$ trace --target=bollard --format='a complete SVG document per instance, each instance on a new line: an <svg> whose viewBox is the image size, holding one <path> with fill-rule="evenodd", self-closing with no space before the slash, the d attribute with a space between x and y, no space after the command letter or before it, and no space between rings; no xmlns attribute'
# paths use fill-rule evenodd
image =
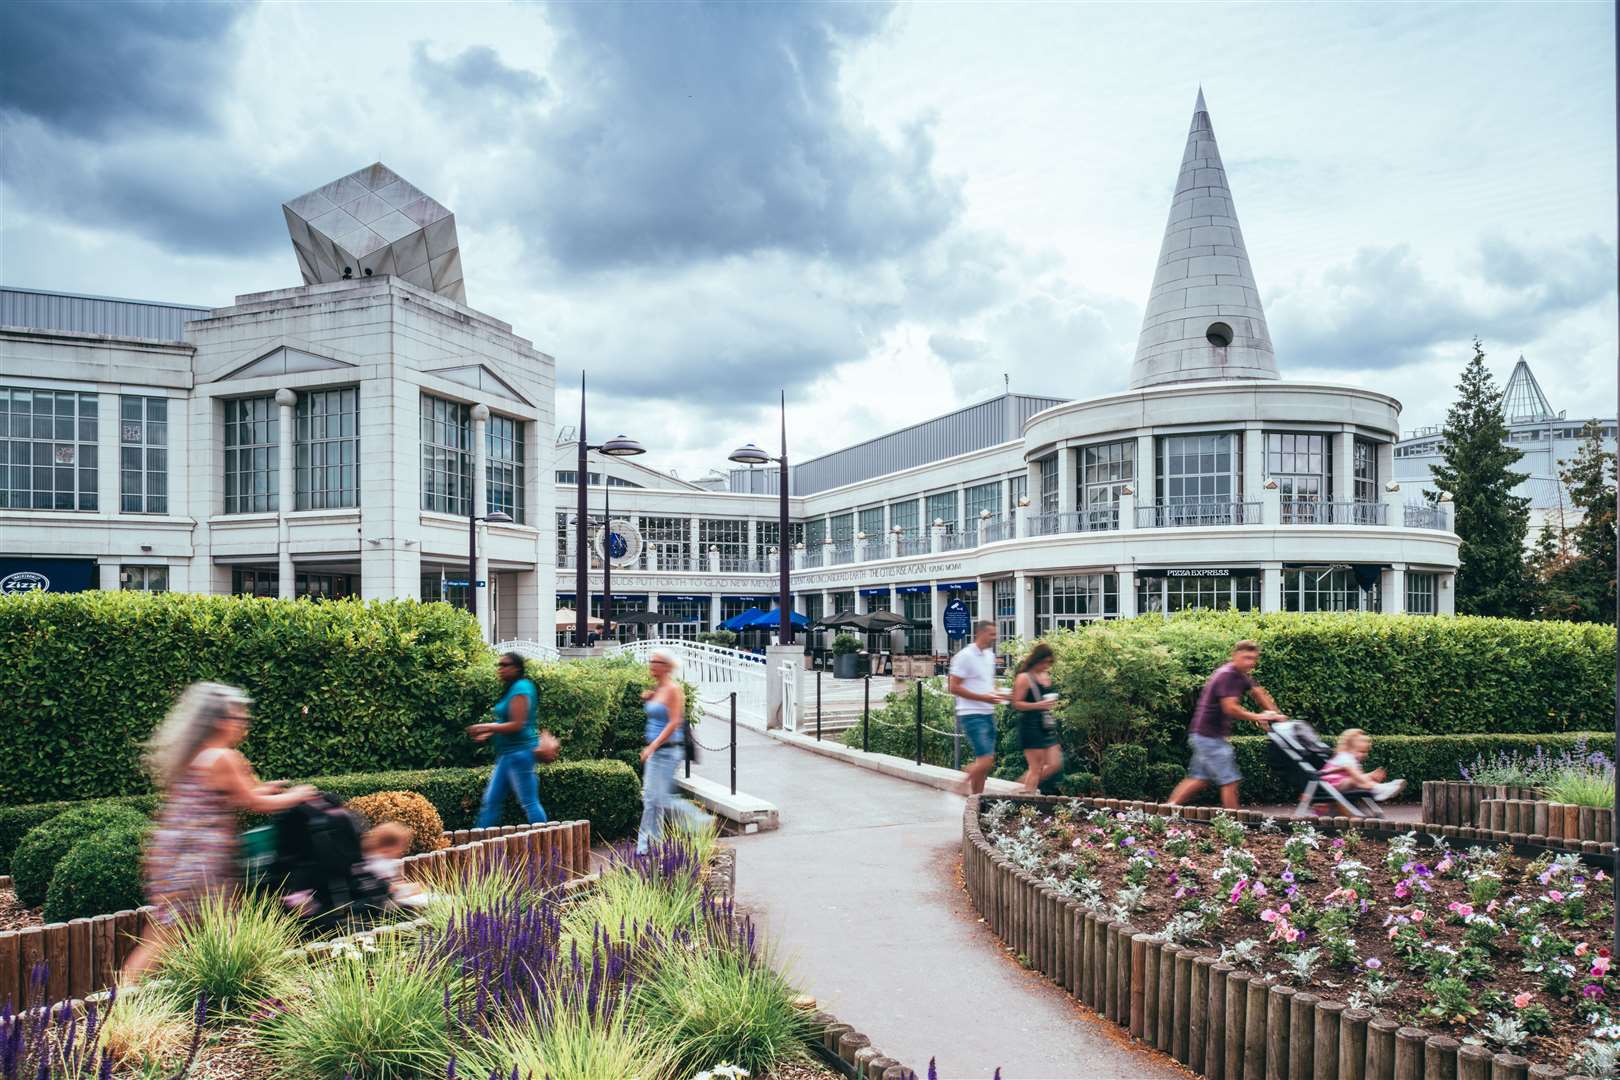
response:
<svg viewBox="0 0 1620 1080"><path fill-rule="evenodd" d="M1244 1080L1244 1041L1246 1034L1246 1014L1248 987L1250 976L1247 972L1233 971L1226 974L1225 984L1226 998L1225 1002L1223 1071L1225 1080Z"/></svg>
<svg viewBox="0 0 1620 1080"><path fill-rule="evenodd" d="M1161 989L1160 988L1161 943L1150 938L1146 946L1144 962L1142 999L1143 1011L1140 1036L1147 1045L1157 1047Z"/></svg>
<svg viewBox="0 0 1620 1080"><path fill-rule="evenodd" d="M1433 1036L1425 1042L1425 1080L1457 1080L1457 1055L1461 1045L1458 1040L1443 1036Z"/></svg>
<svg viewBox="0 0 1620 1080"><path fill-rule="evenodd" d="M1266 1080L1294 1080L1289 1070L1290 1004L1295 992L1293 988L1276 985L1269 987L1266 1029Z"/></svg>
<svg viewBox="0 0 1620 1080"><path fill-rule="evenodd" d="M736 796L737 750L737 695L734 690L730 695L730 745L729 749L730 767L730 794Z"/></svg>
<svg viewBox="0 0 1620 1080"><path fill-rule="evenodd" d="M1525 1080L1528 1074L1529 1060L1521 1056L1504 1053L1497 1053L1492 1060L1491 1080Z"/></svg>
<svg viewBox="0 0 1620 1080"><path fill-rule="evenodd" d="M920 679L916 686L915 709L915 763L920 766L923 758L923 683Z"/></svg>
<svg viewBox="0 0 1620 1080"><path fill-rule="evenodd" d="M822 741L822 669L818 667L816 671L816 741Z"/></svg>
<svg viewBox="0 0 1620 1080"><path fill-rule="evenodd" d="M1226 1080L1226 1028L1228 1021L1226 1009L1228 999L1227 978L1233 968L1229 965L1216 962L1208 968L1207 983L1207 1002L1204 1025L1204 1063L1202 1071L1211 1080Z"/></svg>
<svg viewBox="0 0 1620 1080"><path fill-rule="evenodd" d="M1492 1056L1489 1050L1477 1045L1465 1045L1458 1051L1458 1080L1490 1080Z"/></svg>
<svg viewBox="0 0 1620 1080"><path fill-rule="evenodd" d="M1189 1036L1191 995L1193 972L1193 954L1189 951L1176 950L1175 969L1173 1023L1171 1056L1184 1065L1189 1063Z"/></svg>
<svg viewBox="0 0 1620 1080"><path fill-rule="evenodd" d="M1162 1052L1169 1053L1173 1050L1175 961L1176 949L1172 944L1164 943L1159 952L1158 1006L1156 1039L1154 1045Z"/></svg>
<svg viewBox="0 0 1620 1080"><path fill-rule="evenodd" d="M862 749L863 753L869 752L870 695L870 674L866 674L863 681L863 709L862 732Z"/></svg>
<svg viewBox="0 0 1620 1080"><path fill-rule="evenodd" d="M1199 956L1193 960L1192 979L1189 995L1188 1044L1187 1064L1195 1072L1204 1073L1208 1018L1209 982L1210 970L1214 962L1211 957Z"/></svg>
<svg viewBox="0 0 1620 1080"><path fill-rule="evenodd" d="M1314 1075L1315 1031L1316 1027L1315 1008L1319 996L1301 991L1295 994L1291 1002L1289 1037L1289 1075L1292 1080L1310 1080Z"/></svg>

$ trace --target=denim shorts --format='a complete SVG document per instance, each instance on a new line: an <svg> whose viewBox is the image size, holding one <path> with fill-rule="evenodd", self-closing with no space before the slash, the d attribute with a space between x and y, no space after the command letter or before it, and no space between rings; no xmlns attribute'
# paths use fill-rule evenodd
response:
<svg viewBox="0 0 1620 1080"><path fill-rule="evenodd" d="M1188 741L1191 752L1191 759L1187 771L1189 777L1206 781L1222 786L1239 782L1242 778L1236 764L1234 749L1229 741L1198 734L1190 733Z"/></svg>
<svg viewBox="0 0 1620 1080"><path fill-rule="evenodd" d="M996 728L994 715L989 713L980 714L960 714L957 720L966 738L975 758L994 755L996 748Z"/></svg>

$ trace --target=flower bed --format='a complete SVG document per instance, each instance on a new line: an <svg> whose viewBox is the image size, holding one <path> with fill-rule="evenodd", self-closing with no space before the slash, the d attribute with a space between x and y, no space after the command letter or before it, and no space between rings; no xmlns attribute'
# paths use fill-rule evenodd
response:
<svg viewBox="0 0 1620 1080"><path fill-rule="evenodd" d="M1231 1062L1284 1053L1267 1076L1384 1080L1404 1053L1395 1028L1402 1023L1408 1065L1434 1051L1442 1061L1410 1075L1457 1075L1461 1063L1522 1055L1581 1073L1610 1076L1620 1055L1620 978L1610 971L1611 883L1598 855L1480 846L1377 826L1329 831L1320 823L1256 824L1259 814L1213 815L1213 820L1095 806L1085 800L969 800L967 881L988 920L1033 963L1142 1037L1208 1075L1235 1078Z"/></svg>

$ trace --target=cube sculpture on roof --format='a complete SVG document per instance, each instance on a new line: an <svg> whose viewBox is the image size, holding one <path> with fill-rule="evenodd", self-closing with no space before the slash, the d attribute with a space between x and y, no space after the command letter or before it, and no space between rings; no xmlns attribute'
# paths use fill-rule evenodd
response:
<svg viewBox="0 0 1620 1080"><path fill-rule="evenodd" d="M283 211L305 284L343 281L345 266L356 280L367 275L393 275L465 305L466 299L455 222L452 212L378 162L283 204Z"/></svg>

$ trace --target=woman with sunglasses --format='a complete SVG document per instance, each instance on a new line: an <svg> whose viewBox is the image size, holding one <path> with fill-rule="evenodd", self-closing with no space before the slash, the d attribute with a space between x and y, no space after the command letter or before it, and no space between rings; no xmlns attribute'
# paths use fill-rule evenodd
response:
<svg viewBox="0 0 1620 1080"><path fill-rule="evenodd" d="M506 690L492 709L494 721L470 725L466 731L478 742L493 740L496 756L495 766L483 797L476 827L489 828L498 825L508 792L516 797L530 823L545 823L548 819L538 797L535 751L540 737L537 722L538 693L534 682L526 676L523 657L511 652L500 655L497 668Z"/></svg>
<svg viewBox="0 0 1620 1080"><path fill-rule="evenodd" d="M649 657L649 670L655 680L654 688L642 694L646 719L644 735L647 744L641 752L643 768L643 813L637 835L637 854L646 854L650 842L661 838L665 812L674 814L688 827L699 827L708 823L708 816L675 796L675 774L685 755L685 739L689 736L685 723L685 695L676 675L676 660L670 653L660 650Z"/></svg>

